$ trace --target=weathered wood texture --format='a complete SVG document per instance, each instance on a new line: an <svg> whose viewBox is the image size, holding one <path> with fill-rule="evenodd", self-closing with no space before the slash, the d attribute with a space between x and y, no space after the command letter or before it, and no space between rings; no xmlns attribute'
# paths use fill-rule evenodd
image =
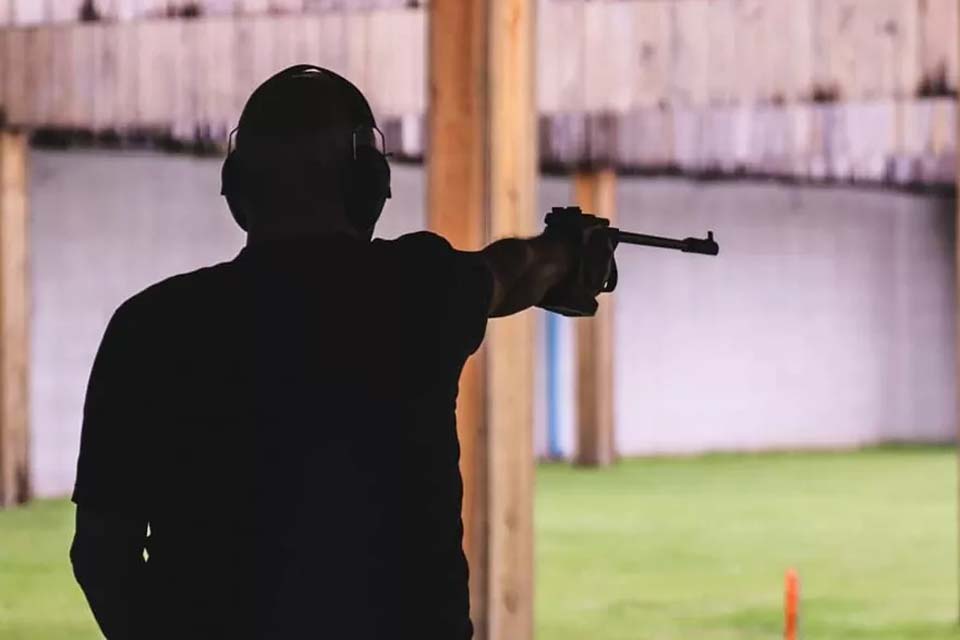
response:
<svg viewBox="0 0 960 640"><path fill-rule="evenodd" d="M30 25L98 20L123 21L175 17L193 18L214 16L271 14L276 15L298 15L303 13L408 8L427 4L414 0L0 0L0 24Z"/></svg>
<svg viewBox="0 0 960 640"><path fill-rule="evenodd" d="M608 466L616 460L614 405L614 355L613 351L614 327L614 301L612 296L602 295L598 298L599 307L594 317L578 319L576 323L576 357L577 385L576 442L575 463L585 466ZM616 174L611 168L578 172L574 177L574 201L585 211L610 219L615 225L616 215Z"/></svg>
<svg viewBox="0 0 960 640"><path fill-rule="evenodd" d="M529 0L434 0L431 7L429 86L428 225L462 249L477 249L495 238L531 234L535 201L536 155L535 116L534 11ZM457 412L464 486L464 547L471 566L471 609L478 639L532 639L533 511L533 392L534 334L530 312L490 322L486 344L469 362L461 378Z"/></svg>
<svg viewBox="0 0 960 640"><path fill-rule="evenodd" d="M651 0L597 2L547 0L539 18L537 60L540 151L544 163L562 166L610 160L627 169L758 173L816 179L853 179L899 183L951 183L956 133L954 122L958 67L958 3L953 0ZM0 106L11 123L222 143L251 90L271 73L298 60L318 63L347 74L370 96L392 149L402 156L417 158L423 154L425 95L425 15L422 7L343 11L346 0L221 0L202 3L201 17L189 19L144 19L175 5L163 0L113 0L101 3L108 21L0 29ZM57 16L69 16L71 3L0 0L0 17L20 25L42 7L55 7ZM350 7L381 5L377 0L357 0Z"/></svg>
<svg viewBox="0 0 960 640"><path fill-rule="evenodd" d="M425 109L424 80L425 23L423 11L389 11L207 18L200 20L155 20L135 22L100 22L0 30L0 107L9 123L34 127L87 131L97 134L144 134L188 142L198 139L222 143L236 122L245 100L257 85L282 67L301 62L317 63L349 76L369 97L396 150L421 155L420 120Z"/></svg>
<svg viewBox="0 0 960 640"><path fill-rule="evenodd" d="M960 278L955 278L955 305L954 310L955 364L956 384L960 384ZM960 199L958 199L956 212L954 218L954 273L960 273L960 223ZM960 421L954 427L954 436L956 440L958 463L960 463ZM956 183L960 188L960 162L954 167ZM956 480L957 496L960 501L960 476ZM960 394L956 388L954 392L958 403L957 408L960 409ZM958 36L960 32L960 27L954 25L953 35ZM960 620L960 600L958 600L957 620ZM956 126L960 126L956 114L954 120ZM960 508L956 515L960 518Z"/></svg>
<svg viewBox="0 0 960 640"><path fill-rule="evenodd" d="M487 16L482 1L436 0L431 7L429 38L429 93L431 100L428 113L429 145L427 171L427 220L429 228L439 232L460 250L478 250L488 242L488 139L487 135L488 99L486 44ZM490 433L488 426L487 379L489 346L488 342L468 360L461 375L457 406L458 435L460 442L460 467L464 483L463 506L464 537L463 547L470 566L470 603L476 638L486 638L488 625L489 499L488 477ZM460 34L459 38L448 37L452 33Z"/></svg>
<svg viewBox="0 0 960 640"><path fill-rule="evenodd" d="M488 636L491 640L533 640L533 574L534 570L533 509L534 479L533 418L535 339L533 310L491 322L488 382L489 389L490 471L490 542ZM536 3L531 0L486 0L489 12L487 33L489 98L488 106L489 230L492 239L530 236L536 234L532 213L537 208L536 67Z"/></svg>
<svg viewBox="0 0 960 640"><path fill-rule="evenodd" d="M27 283L28 274L27 201L27 161L28 147L26 134L20 132L0 131L0 508L22 503L30 497L27 371L28 367L28 338L29 306Z"/></svg>

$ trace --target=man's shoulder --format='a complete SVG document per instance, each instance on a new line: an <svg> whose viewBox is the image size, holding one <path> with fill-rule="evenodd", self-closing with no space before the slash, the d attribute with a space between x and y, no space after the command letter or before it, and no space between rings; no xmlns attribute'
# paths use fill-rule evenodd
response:
<svg viewBox="0 0 960 640"><path fill-rule="evenodd" d="M217 264L206 266L187 272L172 275L148 286L129 297L117 309L115 315L129 319L134 318L155 317L162 311L183 306L194 301L209 300L214 292L222 288L224 281L232 271L232 262L222 262Z"/></svg>
<svg viewBox="0 0 960 640"><path fill-rule="evenodd" d="M454 250L451 245L444 237L429 231L417 231L400 236L396 238L387 240L379 239L375 240L375 244L388 250L414 255L438 255L448 254Z"/></svg>

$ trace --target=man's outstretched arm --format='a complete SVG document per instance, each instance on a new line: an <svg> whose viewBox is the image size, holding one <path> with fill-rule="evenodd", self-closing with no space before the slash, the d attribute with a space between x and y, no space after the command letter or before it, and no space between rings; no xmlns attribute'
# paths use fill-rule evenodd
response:
<svg viewBox="0 0 960 640"><path fill-rule="evenodd" d="M564 280L575 266L573 252L567 244L559 240L541 235L530 239L508 238L494 242L479 252L492 274L494 284L488 317L508 316L538 304L549 290Z"/></svg>
<svg viewBox="0 0 960 640"><path fill-rule="evenodd" d="M142 605L145 565L146 522L122 516L106 515L79 505L76 512L76 529L70 553L74 574L85 595L97 622L107 640L122 640L139 637L135 629L142 619Z"/></svg>
<svg viewBox="0 0 960 640"><path fill-rule="evenodd" d="M584 246L576 247L555 236L545 234L528 239L507 238L493 243L478 252L492 273L494 284L488 317L498 317L510 315L541 303L547 293L559 285L576 288L580 295L592 298L599 294L608 275L613 254L613 249L606 237L599 234L590 237Z"/></svg>

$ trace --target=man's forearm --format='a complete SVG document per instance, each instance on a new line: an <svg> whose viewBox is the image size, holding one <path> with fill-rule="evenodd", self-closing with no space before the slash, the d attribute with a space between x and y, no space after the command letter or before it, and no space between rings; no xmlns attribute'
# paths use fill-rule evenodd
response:
<svg viewBox="0 0 960 640"><path fill-rule="evenodd" d="M549 290L565 279L573 267L574 258L568 246L558 239L541 235L530 239L508 238L492 243L481 252L494 276L494 293L489 315L493 317L507 316L538 304Z"/></svg>
<svg viewBox="0 0 960 640"><path fill-rule="evenodd" d="M136 630L142 619L142 602L145 567L143 555L145 528L125 520L104 517L78 507L76 532L70 552L74 574L105 637L109 640L124 640L138 637Z"/></svg>

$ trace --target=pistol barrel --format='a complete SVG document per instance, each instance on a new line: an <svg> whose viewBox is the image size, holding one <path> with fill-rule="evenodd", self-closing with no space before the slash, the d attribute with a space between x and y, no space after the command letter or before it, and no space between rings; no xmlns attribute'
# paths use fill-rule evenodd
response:
<svg viewBox="0 0 960 640"><path fill-rule="evenodd" d="M676 239L651 235L628 232L617 229L610 229L614 234L614 239L619 244L630 244L673 249L685 252L716 256L719 252L719 246L715 240L712 231L708 232L707 238L696 238L690 237L683 239Z"/></svg>

